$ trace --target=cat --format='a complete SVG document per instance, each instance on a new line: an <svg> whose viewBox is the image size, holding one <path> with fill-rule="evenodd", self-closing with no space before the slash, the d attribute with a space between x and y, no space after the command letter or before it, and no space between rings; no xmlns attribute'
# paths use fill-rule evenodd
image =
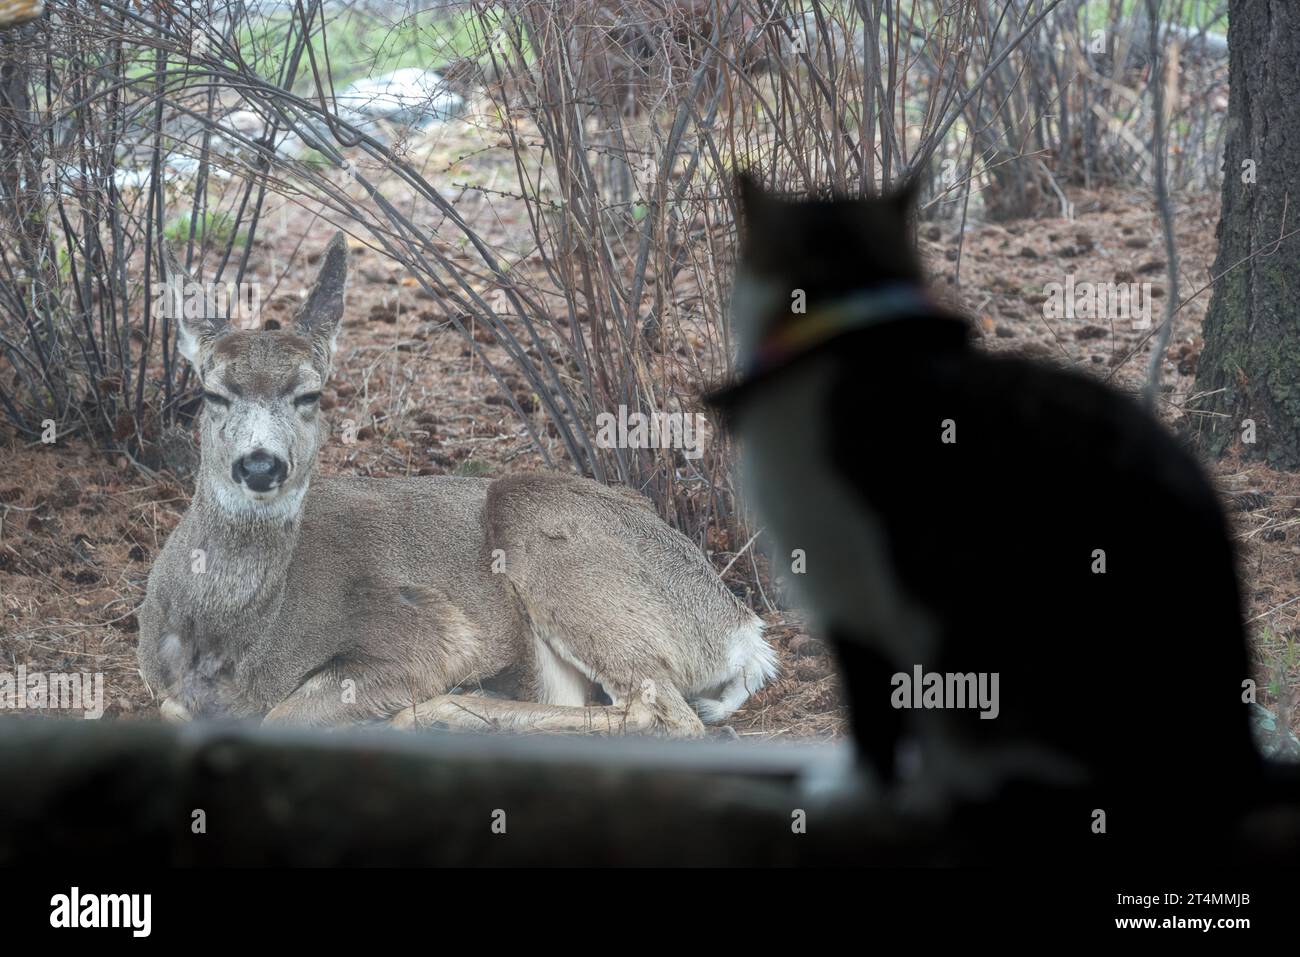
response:
<svg viewBox="0 0 1300 957"><path fill-rule="evenodd" d="M1250 676L1233 549L1216 495L1195 459L1140 405L1083 373L974 347L968 323L931 299L909 228L915 187L866 198L778 198L744 175L738 184L743 224L731 318L743 375L708 398L739 438L742 487L781 555L799 558L787 579L840 657L859 754L885 786L940 796L994 846L1037 855L1069 848L1084 854L1187 847L1186 829L1200 827L1194 846L1237 809L1260 777L1260 762L1251 742L1242 685ZM942 697L977 687L945 676L983 678L996 703ZM913 745L920 762L906 775L897 758Z"/></svg>

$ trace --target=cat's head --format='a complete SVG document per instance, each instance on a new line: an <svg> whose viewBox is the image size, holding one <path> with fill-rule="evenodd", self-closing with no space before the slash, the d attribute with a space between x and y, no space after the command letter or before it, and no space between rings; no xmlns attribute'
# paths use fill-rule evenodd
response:
<svg viewBox="0 0 1300 957"><path fill-rule="evenodd" d="M741 240L731 306L731 322L741 379L709 395L708 402L724 416L757 386L799 356L836 339L841 334L893 319L935 314L935 307L924 291L921 264L911 236L909 221L915 201L916 178L880 196L783 199L766 191L751 177L742 173L737 182L741 209Z"/></svg>
<svg viewBox="0 0 1300 957"><path fill-rule="evenodd" d="M755 349L779 324L796 321L826 304L863 292L885 287L922 285L922 269L908 226L916 194L916 178L883 195L860 198L809 198L785 199L763 189L748 173L738 176L742 234L732 301L732 324L742 366Z"/></svg>

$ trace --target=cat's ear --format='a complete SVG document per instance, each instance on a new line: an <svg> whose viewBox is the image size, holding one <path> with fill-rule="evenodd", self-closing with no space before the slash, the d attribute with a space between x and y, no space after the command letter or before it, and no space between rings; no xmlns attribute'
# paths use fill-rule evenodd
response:
<svg viewBox="0 0 1300 957"><path fill-rule="evenodd" d="M903 218L909 217L915 210L920 196L923 176L920 170L910 172L904 179L895 183L889 188L884 197Z"/></svg>
<svg viewBox="0 0 1300 957"><path fill-rule="evenodd" d="M743 220L748 227L765 219L765 214L774 201L752 173L746 169L736 174L735 187Z"/></svg>

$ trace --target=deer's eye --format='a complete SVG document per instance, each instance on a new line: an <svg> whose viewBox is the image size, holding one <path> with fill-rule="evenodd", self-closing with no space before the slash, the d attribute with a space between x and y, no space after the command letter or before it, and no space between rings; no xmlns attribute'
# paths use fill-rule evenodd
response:
<svg viewBox="0 0 1300 957"><path fill-rule="evenodd" d="M213 392L205 391L202 394L205 402L213 403L224 408L229 408L231 404L229 399Z"/></svg>
<svg viewBox="0 0 1300 957"><path fill-rule="evenodd" d="M319 401L321 394L320 392L312 392L302 394L294 398L294 406L301 409L315 406Z"/></svg>

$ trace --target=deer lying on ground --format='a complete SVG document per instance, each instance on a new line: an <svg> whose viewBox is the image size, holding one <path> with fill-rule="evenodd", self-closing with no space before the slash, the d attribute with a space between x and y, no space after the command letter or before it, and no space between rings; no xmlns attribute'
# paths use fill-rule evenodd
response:
<svg viewBox="0 0 1300 957"><path fill-rule="evenodd" d="M318 400L331 366L343 306L348 250L341 232L328 247L317 283L290 327L279 330L239 330L223 319L178 319L179 346L200 379L206 397L200 420L201 462L191 506L155 561L140 615L139 665L167 718L264 716L265 721L322 726L390 719L394 724L551 731L647 731L691 737L735 711L776 669L760 620L729 591L694 544L662 522L641 496L576 477L537 472L494 480L448 477L389 479L312 475L317 452L328 431ZM516 700L449 692L459 688L510 690ZM172 258L170 282L189 281ZM599 690L611 704L587 707Z"/></svg>

